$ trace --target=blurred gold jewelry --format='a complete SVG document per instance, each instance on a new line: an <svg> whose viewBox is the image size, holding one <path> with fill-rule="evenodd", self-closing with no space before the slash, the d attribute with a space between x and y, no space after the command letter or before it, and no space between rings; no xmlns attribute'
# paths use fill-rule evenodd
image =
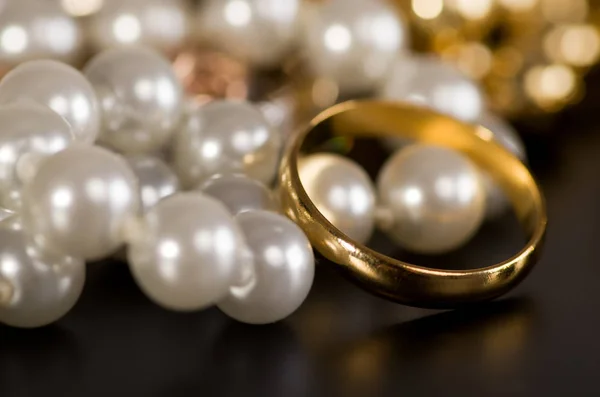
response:
<svg viewBox="0 0 600 397"><path fill-rule="evenodd" d="M187 94L199 102L205 102L214 98L247 99L249 92L250 69L247 65L222 52L200 45L188 45L177 53L173 61L173 67L176 74L182 83Z"/></svg>
<svg viewBox="0 0 600 397"><path fill-rule="evenodd" d="M314 247L325 257L338 265L343 272L368 291L391 300L412 306L434 308L448 308L495 298L507 292L524 279L536 262L541 250L547 221L543 197L534 179L526 167L515 157L492 141L493 135L489 130L463 123L423 108L381 101L350 101L330 108L313 119L305 130L298 134L288 147L280 171L280 197L283 211L305 231ZM442 270L416 266L382 255L351 239L333 226L316 208L302 186L298 172L298 160L307 140L325 139L329 133L338 136L394 136L451 148L461 152L493 177L508 195L529 241L517 255L501 263L488 267L471 270Z"/></svg>
<svg viewBox="0 0 600 397"><path fill-rule="evenodd" d="M184 47L174 56L172 63L175 72L191 102L191 106L201 106L211 101L220 99L237 100L248 100L254 102L271 124L280 130L283 136L287 136L295 124L297 116L297 96L296 91L286 79L276 73L261 73L254 70L247 64L221 51L202 45L189 44Z"/></svg>
<svg viewBox="0 0 600 397"><path fill-rule="evenodd" d="M487 92L490 105L497 112L509 117L529 117L557 112L579 101L585 93L584 75L600 60L599 2L588 0L481 0L477 1L451 0L393 0L410 20L413 30L414 45L419 51L435 53L455 64L461 71L480 82Z"/></svg>

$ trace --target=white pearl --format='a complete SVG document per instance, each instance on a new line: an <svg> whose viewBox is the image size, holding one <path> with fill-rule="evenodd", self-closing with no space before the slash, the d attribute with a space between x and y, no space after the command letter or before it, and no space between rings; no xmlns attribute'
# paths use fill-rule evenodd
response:
<svg viewBox="0 0 600 397"><path fill-rule="evenodd" d="M227 298L218 303L218 307L229 316L239 321L252 324L264 324L279 321L291 315L305 300L311 288L314 277L314 255L308 239L297 225L283 216L265 211L253 211L240 214L235 218L245 234L249 248L253 254L255 273L254 279L246 286L234 287Z"/></svg>
<svg viewBox="0 0 600 397"><path fill-rule="evenodd" d="M264 184L260 182L239 174L234 174L230 175L217 175L209 179L198 188L204 193L216 199L223 203L229 210L234 215L247 211L258 210L277 211L277 206L272 193Z"/></svg>
<svg viewBox="0 0 600 397"><path fill-rule="evenodd" d="M382 1L364 0L330 0L307 9L303 23L302 38L308 64L318 78L330 80L338 84L342 93L353 93L370 91L378 87L389 72L398 53L408 47L408 35L405 21L392 6Z"/></svg>
<svg viewBox="0 0 600 397"><path fill-rule="evenodd" d="M89 24L90 40L97 48L104 49L133 45L143 45L166 51L173 51L183 44L190 32L189 14L188 5L185 1L179 0L105 0L102 8L90 18Z"/></svg>
<svg viewBox="0 0 600 397"><path fill-rule="evenodd" d="M90 260L100 259L108 256L119 248L123 242L122 229L125 223L139 211L140 203L137 180L131 169L123 158L107 150L94 146L74 145L43 161L37 174L23 189L23 215L25 229L39 245L53 251Z"/></svg>
<svg viewBox="0 0 600 397"><path fill-rule="evenodd" d="M67 62L73 62L79 58L83 35L78 24L63 11L57 1L35 0L2 1L0 13L0 66L9 67L27 61L44 58L50 58Z"/></svg>
<svg viewBox="0 0 600 397"><path fill-rule="evenodd" d="M19 103L0 108L0 202L2 207L15 212L21 208L22 170L34 165L43 157L61 151L71 144L74 138L68 125L65 120L50 109L33 103ZM33 169L27 173L34 173Z"/></svg>
<svg viewBox="0 0 600 397"><path fill-rule="evenodd" d="M459 153L447 148L425 145L413 145L398 152L389 159L381 170L377 184L381 204L393 217L393 224L388 231L391 237L407 249L420 253L437 254L452 250L465 243L476 232L484 217L485 209L485 195L478 169L466 158Z"/></svg>
<svg viewBox="0 0 600 397"><path fill-rule="evenodd" d="M246 248L242 233L225 207L216 200L197 192L175 194L161 201L146 213L139 236L129 241L128 253L129 265L138 284L147 295L158 304L172 310L185 311L198 310L208 306L223 298L234 283L242 267L242 254Z"/></svg>
<svg viewBox="0 0 600 397"><path fill-rule="evenodd" d="M14 214L13 212L5 210L0 208L0 225L4 225L4 222L8 220L9 219L16 218L18 219L19 217ZM21 225L21 223L20 218L18 224Z"/></svg>
<svg viewBox="0 0 600 397"><path fill-rule="evenodd" d="M69 257L52 255L42 252L29 242L21 231L8 227L0 226L0 284L4 285L5 292L3 301L0 305L0 322L16 327L31 328L45 326L58 320L71 310L79 298L83 288L85 280L86 269L83 261Z"/></svg>
<svg viewBox="0 0 600 397"><path fill-rule="evenodd" d="M145 153L158 150L165 145L180 122L184 108L183 91L167 59L155 52L145 48L123 48L104 51L92 59L85 68L84 73L97 91L103 114L103 130L100 137L101 141L119 151L127 153Z"/></svg>
<svg viewBox="0 0 600 397"><path fill-rule="evenodd" d="M297 33L300 4L300 0L205 0L200 6L198 16L199 33L203 41L207 41L219 47L235 57L259 66L275 66L289 52L293 49Z"/></svg>
<svg viewBox="0 0 600 397"><path fill-rule="evenodd" d="M141 156L130 156L126 158L138 180L141 197L142 206L145 212L155 205L161 200L179 191L179 180L172 170L159 158L152 156Z"/></svg>
<svg viewBox="0 0 600 397"><path fill-rule="evenodd" d="M383 97L395 100L407 101L426 106L463 121L473 122L479 118L484 107L484 97L477 84L464 75L452 66L432 56L425 55L399 56L382 91Z"/></svg>
<svg viewBox="0 0 600 397"><path fill-rule="evenodd" d="M275 175L282 144L281 136L273 129L260 111L248 102L224 101L215 101L199 108L190 114L186 125L176 135L173 148L173 166L184 186L190 188L197 185L213 175L221 173L243 173L266 184L270 184Z"/></svg>
<svg viewBox="0 0 600 397"><path fill-rule="evenodd" d="M505 121L490 112L486 111L479 120L479 124L491 131L495 140L523 162L527 161L526 151L523 143L517 132ZM510 206L510 203L503 191L490 175L484 172L482 179L486 192L486 219L492 219L497 218L506 212Z"/></svg>
<svg viewBox="0 0 600 397"><path fill-rule="evenodd" d="M91 143L95 141L100 129L100 118L98 101L92 86L80 72L68 65L53 61L42 60L23 63L7 74L0 83L0 105L4 105L17 102L33 102L49 107L64 118L69 124L76 139L82 142Z"/></svg>
<svg viewBox="0 0 600 397"><path fill-rule="evenodd" d="M285 141L294 132L297 123L296 116L298 109L299 103L294 93L291 90L285 89L280 92L275 94L271 97L263 101L257 102L255 104L272 126L279 131Z"/></svg>
<svg viewBox="0 0 600 397"><path fill-rule="evenodd" d="M300 179L305 190L317 208L333 225L351 238L361 243L365 243L371 237L374 227L376 198L373 183L363 168L351 160L338 155L321 153L308 156L301 159L298 165Z"/></svg>

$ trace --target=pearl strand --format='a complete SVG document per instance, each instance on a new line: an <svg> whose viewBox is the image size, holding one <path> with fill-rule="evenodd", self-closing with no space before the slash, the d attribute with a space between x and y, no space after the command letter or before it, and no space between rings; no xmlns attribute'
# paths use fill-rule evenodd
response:
<svg viewBox="0 0 600 397"><path fill-rule="evenodd" d="M0 306L0 322L19 327L38 327L57 320L72 308L83 290L85 262L109 257L126 243L130 268L141 289L158 304L169 309L183 311L200 310L217 303L231 317L250 323L269 323L285 318L299 307L308 294L314 275L314 258L308 239L295 224L283 216L265 211L277 208L266 185L236 172L251 174L254 166L266 183L273 179L282 143L276 132L261 114L249 104L222 101L193 110L181 125L184 104L181 88L163 58L150 50L132 49L100 53L84 71L93 84L75 70L55 62L33 61L19 66L0 83L0 96L8 104L0 112L16 127L24 120L31 121L27 130L8 129L0 143L0 153L13 153L6 159L8 167L28 170L0 175L0 186L8 186L2 195L14 197L16 214L0 223L0 279L5 281L3 290L12 292ZM67 116L83 114L86 120L104 120L99 140L106 148L77 140L74 133L78 118L71 122ZM51 106L56 98L71 98L75 106L80 102L94 103L95 97L85 94L93 86L102 97L97 106L87 106L88 113L67 109L54 125L43 121L59 112ZM186 141L196 133L197 152L175 142L171 155L177 176L163 161L149 154L154 150L163 148L179 127L178 140ZM43 95L37 95L33 87L26 93L14 91L14 80L24 81L34 70ZM185 179L190 192L179 192L179 178L193 167L205 169L192 179ZM50 145L40 139L52 140L60 126L69 133L58 144ZM155 139L150 127L164 136L157 145L147 145ZM57 70L61 73L62 89L53 79ZM133 153L147 153L123 156L107 148ZM32 106L23 97L36 98L39 105ZM118 128L111 128L115 117L120 123ZM15 146L24 139L32 144ZM118 131L121 137L111 139Z"/></svg>
<svg viewBox="0 0 600 397"><path fill-rule="evenodd" d="M350 160L334 154L314 154L301 159L299 163L299 173L303 186L319 210L332 224L350 237L362 243L368 242L375 224L401 246L412 251L428 254L439 254L453 250L467 242L476 232L484 219L485 209L485 193L478 169L466 158L458 153L444 148L420 144L407 146L390 157L379 172L376 188L359 165Z"/></svg>

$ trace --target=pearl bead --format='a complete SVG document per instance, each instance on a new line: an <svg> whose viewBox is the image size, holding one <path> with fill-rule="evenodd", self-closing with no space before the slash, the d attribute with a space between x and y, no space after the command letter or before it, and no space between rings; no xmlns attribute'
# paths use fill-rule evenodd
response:
<svg viewBox="0 0 600 397"><path fill-rule="evenodd" d="M161 200L179 191L179 182L177 177L173 172L163 161L156 157L150 156L130 156L126 158L138 180L141 197L142 206L145 212L155 205Z"/></svg>
<svg viewBox="0 0 600 397"><path fill-rule="evenodd" d="M140 205L137 180L127 163L123 158L107 150L94 146L74 145L43 161L37 174L23 189L23 214L25 229L38 244L50 250L89 260L94 260L109 256L123 244L122 229L125 223L138 212Z"/></svg>
<svg viewBox="0 0 600 397"><path fill-rule="evenodd" d="M235 57L258 66L275 66L293 47L297 33L300 4L301 0L208 0L201 3L198 16L198 22L201 38L224 50Z"/></svg>
<svg viewBox="0 0 600 397"><path fill-rule="evenodd" d="M280 215L264 211L253 211L239 214L236 219L246 236L247 243L254 257L255 277L248 285L232 288L228 297L218 303L218 307L229 316L239 321L252 324L264 324L279 321L293 313L305 300L311 288L314 277L314 256L310 243L300 228L290 220Z"/></svg>
<svg viewBox="0 0 600 397"><path fill-rule="evenodd" d="M273 127L275 129L279 131L285 142L294 132L298 121L296 115L300 106L299 102L292 91L286 89L272 95L269 99L254 103L263 114L267 120Z"/></svg>
<svg viewBox="0 0 600 397"><path fill-rule="evenodd" d="M492 132L495 140L523 162L527 161L526 151L523 143L518 134L508 123L489 112L484 112L478 123ZM496 218L504 214L509 209L510 205L505 193L489 174L483 172L482 179L486 192L486 219L492 219Z"/></svg>
<svg viewBox="0 0 600 397"><path fill-rule="evenodd" d="M338 155L330 154L315 154L303 158L299 161L298 168L302 185L312 201L323 216L336 227L351 238L363 243L369 239L373 231L375 219L375 208L376 200L374 186L366 172L359 165L348 159Z"/></svg>
<svg viewBox="0 0 600 397"><path fill-rule="evenodd" d="M55 256L42 252L29 243L21 231L5 227L0 227L0 289L5 289L4 298L0 306L0 322L16 327L31 328L45 326L58 320L71 310L79 298L84 285L86 269L84 261L64 256Z"/></svg>
<svg viewBox="0 0 600 397"><path fill-rule="evenodd" d="M477 230L483 219L485 211L485 196L478 169L467 159L457 152L446 148L424 145L414 145L398 152L389 159L381 170L377 185L381 204L393 217L393 224L388 231L391 237L407 249L420 253L437 254L452 250L465 243Z"/></svg>
<svg viewBox="0 0 600 397"><path fill-rule="evenodd" d="M464 121L472 122L477 120L480 116L484 106L484 98L476 83L469 79L452 66L432 56L413 55L398 58L382 91L383 97L395 100L407 101L426 106L440 112Z"/></svg>
<svg viewBox="0 0 600 397"><path fill-rule="evenodd" d="M173 166L184 186L190 188L196 186L211 176L220 173L243 173L266 184L270 184L275 175L279 159L282 142L280 135L273 129L260 111L249 103L232 101L215 101L199 108L191 113L186 125L176 135L173 148Z"/></svg>
<svg viewBox="0 0 600 397"><path fill-rule="evenodd" d="M21 222L18 216L17 216L12 212L2 209L0 209L0 226L3 227L8 224L9 224L13 223L8 219L14 219L12 218L18 219L19 231L21 227Z"/></svg>
<svg viewBox="0 0 600 397"><path fill-rule="evenodd" d="M57 1L36 0L2 1L0 15L0 66L9 67L27 61L44 58L50 58L72 63L79 58L83 35L78 24L63 11Z"/></svg>
<svg viewBox="0 0 600 397"><path fill-rule="evenodd" d="M308 8L303 23L302 36L308 64L318 78L330 80L338 84L342 93L353 93L371 91L380 85L390 70L398 53L408 47L408 36L406 24L397 11L383 1L361 0L331 0Z"/></svg>
<svg viewBox="0 0 600 397"><path fill-rule="evenodd" d="M54 61L42 60L23 63L8 73L0 83L0 105L4 105L17 102L33 102L49 107L64 118L69 124L75 137L79 141L89 143L94 142L98 134L100 127L99 105L92 86L79 71L67 65Z"/></svg>
<svg viewBox="0 0 600 397"><path fill-rule="evenodd" d="M37 163L45 156L53 154L64 149L71 144L74 139L69 126L64 119L48 108L32 103L19 103L0 108L0 124L2 128L0 132L0 202L2 207L11 211L18 211L21 206L21 192L24 173L33 174Z"/></svg>
<svg viewBox="0 0 600 397"><path fill-rule="evenodd" d="M130 45L143 45L166 51L171 51L182 45L190 32L187 3L181 0L104 0L104 4L100 11L92 16L89 23L90 40L97 48L104 49Z"/></svg>
<svg viewBox="0 0 600 397"><path fill-rule="evenodd" d="M217 175L211 178L200 186L200 190L207 195L212 197L223 203L229 210L234 215L247 211L258 210L277 211L277 206L272 193L265 185L260 182L239 174L231 175Z"/></svg>
<svg viewBox="0 0 600 397"><path fill-rule="evenodd" d="M90 61L84 71L86 76L93 85L98 95L103 113L103 130L100 138L102 142L123 153L145 153L155 151L165 145L180 122L183 113L184 105L182 88L175 75L168 60L153 51L143 48L124 48L104 51Z"/></svg>
<svg viewBox="0 0 600 397"><path fill-rule="evenodd" d="M143 291L156 303L169 309L181 311L199 310L208 306L223 298L237 277L241 267L242 252L245 248L242 233L225 207L216 200L197 192L193 193L178 193L163 200L148 211L137 237L129 241L128 256L130 267L137 282Z"/></svg>

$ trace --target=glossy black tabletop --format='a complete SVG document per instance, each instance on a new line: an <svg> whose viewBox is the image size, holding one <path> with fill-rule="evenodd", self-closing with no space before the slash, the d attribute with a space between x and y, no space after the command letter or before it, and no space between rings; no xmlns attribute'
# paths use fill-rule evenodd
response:
<svg viewBox="0 0 600 397"><path fill-rule="evenodd" d="M198 314L177 314L160 309L148 301L136 287L124 263L106 262L90 266L86 288L79 304L65 319L48 328L26 331L0 327L0 397L179 396L423 396L600 396L600 375L600 72L590 77L590 93L584 103L555 118L518 123L528 146L531 168L537 176L547 198L550 224L543 258L530 276L514 291L500 300L468 309L442 312L405 307L373 297L341 278L329 263L320 258L314 288L303 307L286 321L268 326L246 326L230 320L214 308ZM523 240L515 221L511 217L486 225L480 234L466 247L451 255L472 266L490 264L517 251ZM379 235L371 244L378 249L391 251L391 245ZM409 258L443 267L445 259ZM357 157L371 158L369 146L357 151Z"/></svg>

